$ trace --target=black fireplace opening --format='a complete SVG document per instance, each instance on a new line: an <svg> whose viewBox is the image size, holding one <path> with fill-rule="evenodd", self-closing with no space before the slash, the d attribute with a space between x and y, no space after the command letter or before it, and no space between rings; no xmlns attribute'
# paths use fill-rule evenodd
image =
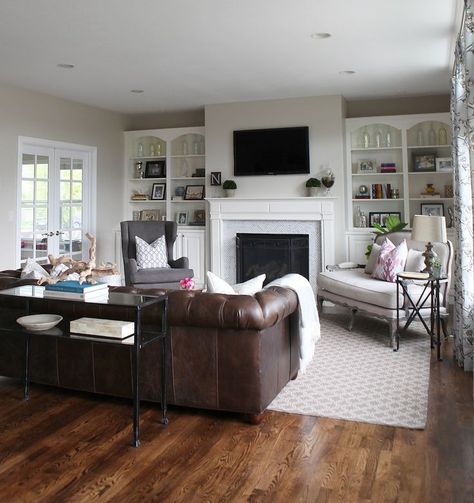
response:
<svg viewBox="0 0 474 503"><path fill-rule="evenodd" d="M288 273L298 273L309 280L309 236L305 234L266 234L238 233L236 237L236 252L237 282L243 282L261 274L266 274L265 284Z"/></svg>

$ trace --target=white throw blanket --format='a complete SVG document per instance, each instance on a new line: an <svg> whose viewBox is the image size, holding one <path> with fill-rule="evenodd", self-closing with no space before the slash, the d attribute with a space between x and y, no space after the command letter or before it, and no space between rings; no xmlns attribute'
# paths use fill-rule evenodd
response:
<svg viewBox="0 0 474 503"><path fill-rule="evenodd" d="M320 327L319 318L314 295L312 288L308 280L299 274L288 274L271 282L265 287L276 286L285 287L294 290L298 298L298 331L299 339L300 369L301 373L305 372L307 366L311 361L314 355L315 343L320 337Z"/></svg>

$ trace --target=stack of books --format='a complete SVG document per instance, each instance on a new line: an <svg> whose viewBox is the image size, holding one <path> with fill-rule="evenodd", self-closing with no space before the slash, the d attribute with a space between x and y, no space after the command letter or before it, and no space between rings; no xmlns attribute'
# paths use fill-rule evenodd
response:
<svg viewBox="0 0 474 503"><path fill-rule="evenodd" d="M396 172L396 164L394 163L381 163L380 172L383 173L392 173Z"/></svg>
<svg viewBox="0 0 474 503"><path fill-rule="evenodd" d="M44 298L68 299L81 300L89 300L100 301L108 299L108 285L104 283L90 284L85 282L81 284L79 281L73 281L67 280L65 281L61 281L54 284L49 284L45 286L44 294Z"/></svg>
<svg viewBox="0 0 474 503"><path fill-rule="evenodd" d="M370 193L372 199L386 199L391 197L391 191L392 189L391 184L372 184Z"/></svg>

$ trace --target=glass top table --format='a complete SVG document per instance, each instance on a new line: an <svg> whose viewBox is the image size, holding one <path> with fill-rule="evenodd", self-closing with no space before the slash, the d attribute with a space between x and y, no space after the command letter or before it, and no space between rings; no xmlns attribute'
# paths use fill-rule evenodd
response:
<svg viewBox="0 0 474 503"><path fill-rule="evenodd" d="M135 324L135 331L133 335L123 339L115 339L92 335L83 335L71 333L68 326L68 321L61 322L58 326L42 331L32 331L18 325L12 318L3 320L0 316L0 334L14 332L25 338L24 357L24 400L29 399L29 364L30 342L31 337L43 338L54 337L64 340L79 340L120 345L127 344L132 346L133 356L132 360L133 368L133 446L138 447L140 443L139 437L140 429L139 421L140 409L140 389L139 382L140 352L145 346L158 340L162 340L161 349L161 398L162 424L168 424L166 399L166 340L168 328L167 316L168 310L168 295L148 296L119 292L109 292L108 298L92 298L87 300L70 298L44 297L45 288L37 285L24 285L9 289L0 290L0 307L4 304L3 300L12 299L21 299L24 303L24 314L30 314L32 303L54 303L54 310L61 314L61 304L66 303L63 308L67 311L67 304L95 305L128 308L134 310ZM142 311L158 306L162 309L156 313L157 319L156 323L144 327L142 323ZM95 317L101 318L94 310Z"/></svg>

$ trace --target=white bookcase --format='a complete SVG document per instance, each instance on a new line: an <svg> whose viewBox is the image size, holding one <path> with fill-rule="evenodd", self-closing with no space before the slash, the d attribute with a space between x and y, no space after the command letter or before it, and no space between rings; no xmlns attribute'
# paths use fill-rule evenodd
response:
<svg viewBox="0 0 474 503"><path fill-rule="evenodd" d="M125 180L123 218L126 220L154 218L177 221L178 215L186 214L186 224L178 223L178 236L175 245L175 258L179 256L189 256L190 266L194 269L196 285L203 286L206 266L205 248L206 240L206 207L205 196L206 184L205 142L204 127L193 127L131 131L125 132L125 150L124 159ZM200 190L199 186L203 187L203 199L186 199L182 196L177 196L180 187L184 190ZM152 199L153 185L157 184L158 194L164 189L163 199ZM131 199L136 192L147 196L147 200L137 200ZM142 177L137 170L137 162L142 164Z"/></svg>
<svg viewBox="0 0 474 503"><path fill-rule="evenodd" d="M422 205L434 204L433 211L442 208L449 224L449 209L453 207L453 197L448 188L453 186L453 171L424 171L424 166L430 164L430 159L451 158L451 131L449 113L360 118L346 119L346 223L347 260L363 263L366 245L372 241L373 235L368 228L357 227L356 216L358 207L367 216L367 226L370 221L379 217L383 218L390 213L400 214L401 219L411 225L414 215L422 213ZM381 173L381 165L395 165L396 172ZM430 183L440 195L422 195ZM370 199L360 199L361 186L367 187ZM393 192L388 194L387 187L399 192L397 198Z"/></svg>

